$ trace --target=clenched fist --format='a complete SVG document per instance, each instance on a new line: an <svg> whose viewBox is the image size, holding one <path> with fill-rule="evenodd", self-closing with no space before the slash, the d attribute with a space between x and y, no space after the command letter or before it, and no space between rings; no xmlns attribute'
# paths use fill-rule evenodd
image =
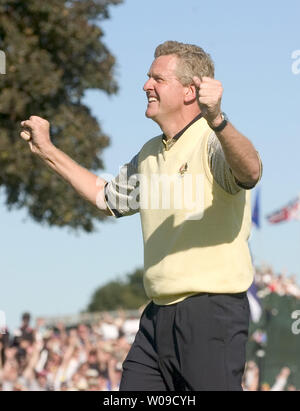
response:
<svg viewBox="0 0 300 411"><path fill-rule="evenodd" d="M216 126L218 121L223 122L220 116L221 112L221 101L223 92L223 88L221 82L212 78L204 77L200 80L198 77L194 76L193 81L195 85L198 92L197 96L198 102L199 107L204 117L209 124Z"/></svg>
<svg viewBox="0 0 300 411"><path fill-rule="evenodd" d="M21 122L22 130L20 134L21 138L22 138L29 143L30 148L32 152L42 157L44 156L46 151L48 147L52 145L50 138L50 123L46 120L40 117L36 116L32 116L27 120Z"/></svg>

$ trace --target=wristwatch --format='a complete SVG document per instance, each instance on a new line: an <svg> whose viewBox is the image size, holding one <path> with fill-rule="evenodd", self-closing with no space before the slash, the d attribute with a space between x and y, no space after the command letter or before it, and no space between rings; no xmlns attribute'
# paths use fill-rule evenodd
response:
<svg viewBox="0 0 300 411"><path fill-rule="evenodd" d="M228 119L227 115L223 112L221 114L222 120L223 120L219 126L215 127L210 126L211 129L216 132L221 132L226 126L229 120Z"/></svg>

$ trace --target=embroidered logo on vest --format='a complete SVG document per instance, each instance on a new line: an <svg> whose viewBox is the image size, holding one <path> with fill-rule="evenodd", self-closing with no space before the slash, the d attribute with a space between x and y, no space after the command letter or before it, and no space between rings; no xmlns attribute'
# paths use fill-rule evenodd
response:
<svg viewBox="0 0 300 411"><path fill-rule="evenodd" d="M185 175L183 174L186 173L188 169L188 165L189 164L185 163L180 167L179 172L181 176Z"/></svg>

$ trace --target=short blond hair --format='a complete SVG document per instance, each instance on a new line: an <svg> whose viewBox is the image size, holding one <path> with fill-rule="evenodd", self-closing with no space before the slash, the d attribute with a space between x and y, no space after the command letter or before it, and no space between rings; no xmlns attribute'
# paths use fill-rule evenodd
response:
<svg viewBox="0 0 300 411"><path fill-rule="evenodd" d="M176 74L179 81L185 86L190 85L193 81L193 76L197 76L200 78L204 76L214 78L214 64L209 54L204 51L201 47L195 45L182 43L175 41L166 41L158 46L155 51L154 56L156 58L165 55L176 55L179 60L177 67Z"/></svg>

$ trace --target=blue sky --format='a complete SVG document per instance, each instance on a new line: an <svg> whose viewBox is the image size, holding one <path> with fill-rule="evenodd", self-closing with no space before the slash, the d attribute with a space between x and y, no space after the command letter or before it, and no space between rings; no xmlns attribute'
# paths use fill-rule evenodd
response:
<svg viewBox="0 0 300 411"><path fill-rule="evenodd" d="M105 167L104 173L115 175L121 165L129 160L149 138L159 133L159 127L144 116L146 101L142 88L157 45L167 39L198 44L211 54L216 64L216 78L222 81L224 88L223 109L237 128L250 138L260 152L264 165L264 173L261 185L261 209L263 216L281 207L300 193L299 177L300 125L300 75L292 73L292 53L300 48L300 30L299 26L300 4L298 0L263 2L256 0L247 3L234 0L205 2L200 0L153 0L149 2L138 0L125 0L124 4L110 9L111 18L102 24L105 42L117 59L115 74L121 89L116 96L108 97L102 92L93 90L86 94L85 101L99 121L103 129L111 138L111 146L104 152ZM35 317L41 315L57 315L77 313L86 307L95 288L116 277L122 277L143 263L142 237L138 215L100 224L97 233L75 235L66 229L48 228L32 222L27 216L26 210L8 212L4 207L3 192L0 210L2 234L1 274L2 278L0 309L5 312L8 326L14 328L19 322L20 314L27 309ZM260 232L254 229L251 238L251 247L256 261L270 263L276 271L284 270L296 274L300 283L299 255L300 251L300 223L296 221L272 227L264 220Z"/></svg>

